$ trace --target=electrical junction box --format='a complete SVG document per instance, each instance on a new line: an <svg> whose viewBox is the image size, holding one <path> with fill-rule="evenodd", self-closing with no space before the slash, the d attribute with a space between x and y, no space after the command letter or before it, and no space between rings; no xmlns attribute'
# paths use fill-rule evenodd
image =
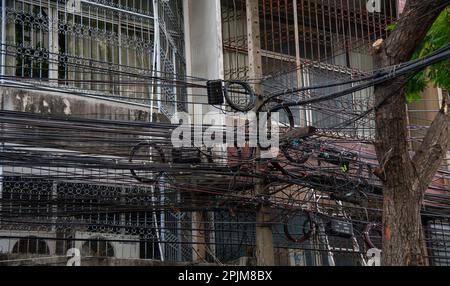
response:
<svg viewBox="0 0 450 286"><path fill-rule="evenodd" d="M207 86L208 104L213 105L220 105L224 104L224 95L222 83L222 80L211 80L207 82Z"/></svg>
<svg viewBox="0 0 450 286"><path fill-rule="evenodd" d="M332 219L327 225L327 234L334 236L336 236L346 238L350 238L354 235L353 231L353 227L352 223L346 221L334 219Z"/></svg>
<svg viewBox="0 0 450 286"><path fill-rule="evenodd" d="M173 150L172 148L172 153L173 163L180 164L196 164L201 163L200 151L196 148L174 148Z"/></svg>

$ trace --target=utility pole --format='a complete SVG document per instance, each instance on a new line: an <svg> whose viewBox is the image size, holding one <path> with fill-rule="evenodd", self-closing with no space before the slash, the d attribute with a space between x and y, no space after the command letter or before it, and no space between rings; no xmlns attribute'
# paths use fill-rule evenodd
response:
<svg viewBox="0 0 450 286"><path fill-rule="evenodd" d="M253 79L262 79L263 74L262 69L261 43L260 38L259 9L259 0L246 0L247 29L248 37L249 74L249 78ZM271 209L263 204L258 208L256 216L256 257L258 266L270 266L274 265L274 258L273 237L271 221ZM252 87L258 97L256 102L255 111L259 108L262 103L262 85L260 81L255 80ZM265 192L264 181L257 179L259 180L255 186L255 194L264 198ZM256 152L257 160L256 167L258 170L261 166L261 162L258 160L260 156L260 150L258 146Z"/></svg>

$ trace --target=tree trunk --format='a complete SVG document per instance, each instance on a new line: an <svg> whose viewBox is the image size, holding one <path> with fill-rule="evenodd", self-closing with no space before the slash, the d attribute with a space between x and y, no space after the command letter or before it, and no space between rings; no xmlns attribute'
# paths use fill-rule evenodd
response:
<svg viewBox="0 0 450 286"><path fill-rule="evenodd" d="M404 93L404 86L407 81L407 77L402 77L375 87L375 98L377 105L375 112L376 120L376 140L375 145L380 166L384 194L383 211L383 241L382 264L395 266L404 265L426 265L422 245L422 228L420 211L424 195L431 180L437 171L448 149L450 141L450 120L448 109L444 108L438 114L415 157L411 159L407 142L407 122L406 101ZM449 2L448 0L408 0L404 15L393 32L385 41L374 57L378 67L390 66L409 61L418 45L423 39L436 18Z"/></svg>
<svg viewBox="0 0 450 286"><path fill-rule="evenodd" d="M384 211L383 224L384 228L383 239L383 247L382 264L391 266L412 265L425 265L425 254L422 247L420 205L415 199L409 196L413 190L399 186L389 189L387 187L384 195Z"/></svg>
<svg viewBox="0 0 450 286"><path fill-rule="evenodd" d="M377 112L378 137L387 138L393 138L377 144L377 154L383 154L380 161L384 174L383 229L383 249L382 264L395 266L404 265L426 265L425 252L423 245L423 235L420 212L424 196L430 182L437 171L450 145L450 114L447 101L443 103L443 107L436 117L428 131L419 150L411 160L408 152L402 152L406 141L394 141L403 136L402 131L406 133L406 119L402 120L406 110L404 106L404 97L397 96L383 109L385 113ZM392 124L388 128L385 124ZM392 133L395 129L397 135Z"/></svg>
<svg viewBox="0 0 450 286"><path fill-rule="evenodd" d="M422 257L420 240L421 226L420 211L422 196L426 189L419 190L412 179L414 177L412 163L408 152L407 137L406 104L404 96L399 95L392 96L392 91L402 95L401 89L404 79L400 79L377 88L377 95L383 98L388 98L384 105L376 111L377 139L381 139L376 144L380 165L383 171L384 183L383 222L383 248L382 261L383 265L423 264L419 257ZM395 88L398 84L400 87Z"/></svg>

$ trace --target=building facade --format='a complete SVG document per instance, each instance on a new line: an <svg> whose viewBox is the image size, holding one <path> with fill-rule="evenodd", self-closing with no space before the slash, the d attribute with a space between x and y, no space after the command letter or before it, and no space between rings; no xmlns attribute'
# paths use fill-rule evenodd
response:
<svg viewBox="0 0 450 286"><path fill-rule="evenodd" d="M0 253L11 255L61 255L74 246L86 256L161 260L167 262L252 263L242 258L254 256L256 213L233 205L215 209L196 205L190 212L176 209L194 199L171 186L171 178L159 177L159 183L150 185L136 179L135 173L109 165L105 168L62 166L45 168L20 164L21 160L8 157L8 152L40 152L45 155L74 153L80 157L88 155L96 159L128 159L130 149L157 137L154 130L130 132L134 127L123 122L162 124L170 121L178 111L187 111L193 123L201 122L205 114L210 113L220 122L228 106L210 106L203 85L209 80L236 80L261 83L264 95L310 86L344 82L349 84L301 93L304 98L336 92L352 86L356 80L373 72L374 66L371 48L375 40L387 37L386 27L395 21L403 9L404 1L382 0L381 10L374 13L367 11L367 0L259 0L259 20L263 78L250 78L249 69L246 0L111 0L107 1L93 0L1 0L1 79L0 94L2 111L34 113L55 118L43 123L16 121L2 114L1 128L4 134L1 147L4 152L0 162ZM313 225L308 215L291 215L283 209L275 210L273 232L277 265L363 265L364 240L328 236L326 229L320 229L318 237L300 242L288 235L285 218L304 232ZM292 110L294 126L315 126L327 134L343 136L352 142L371 141L374 137L374 122L372 114L348 124L354 115L366 112L373 106L373 90L369 88L336 100ZM67 118L74 118L78 130L68 132L66 138L59 136ZM432 236L445 236L448 231L447 222L434 222ZM423 110L429 115L437 106L410 106L410 114ZM37 134L33 143L17 135L30 132L32 126ZM433 248L439 255L448 256L445 242ZM98 131L83 119L93 120L105 128ZM284 94L279 100L290 100L299 94ZM97 132L111 133L103 143ZM209 200L199 195L195 199L206 206ZM342 218L348 215L338 207L335 216ZM429 91L431 98L442 96L442 91ZM310 200L322 199L306 192ZM410 116L411 125L422 125ZM282 124L288 121L287 113L281 117ZM105 121L116 122L118 126L109 126ZM191 182L185 189L198 187ZM373 242L379 247L379 234ZM80 141L70 140L71 136L78 136Z"/></svg>

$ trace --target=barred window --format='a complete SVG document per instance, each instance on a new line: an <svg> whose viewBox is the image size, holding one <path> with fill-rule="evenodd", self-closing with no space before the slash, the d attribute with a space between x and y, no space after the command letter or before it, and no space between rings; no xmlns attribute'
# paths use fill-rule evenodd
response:
<svg viewBox="0 0 450 286"><path fill-rule="evenodd" d="M185 99L186 89L166 85L162 82L155 82L151 77L158 76L175 79L179 75L184 75L185 71L183 25L180 0L160 1L158 13L160 27L159 34L155 35L155 12L151 1L141 1L121 0L101 1L95 0L79 2L73 7L68 4L74 1L6 0L6 7L6 76L29 80L34 83L38 80L40 85L47 85L84 92L96 95L107 95L118 99L148 104L150 95L155 95L162 104L164 109L172 113L176 110L175 103L177 98Z"/></svg>
<svg viewBox="0 0 450 286"><path fill-rule="evenodd" d="M51 215L51 211L52 181L31 178L17 177L10 176L12 177L3 177L2 206L3 217L12 223L16 223L31 218L39 217L45 219L50 219Z"/></svg>
<svg viewBox="0 0 450 286"><path fill-rule="evenodd" d="M49 78L49 26L48 9L44 7L20 1L7 1L7 12L9 21L6 26L7 54L6 67L7 75L45 80Z"/></svg>
<svg viewBox="0 0 450 286"><path fill-rule="evenodd" d="M428 247L431 264L434 266L449 266L450 250L450 221L442 219L444 220L436 220L428 222Z"/></svg>
<svg viewBox="0 0 450 286"><path fill-rule="evenodd" d="M49 255L50 251L48 246L45 240L32 236L25 238L23 238L17 241L13 247L12 253L19 254L28 254Z"/></svg>

